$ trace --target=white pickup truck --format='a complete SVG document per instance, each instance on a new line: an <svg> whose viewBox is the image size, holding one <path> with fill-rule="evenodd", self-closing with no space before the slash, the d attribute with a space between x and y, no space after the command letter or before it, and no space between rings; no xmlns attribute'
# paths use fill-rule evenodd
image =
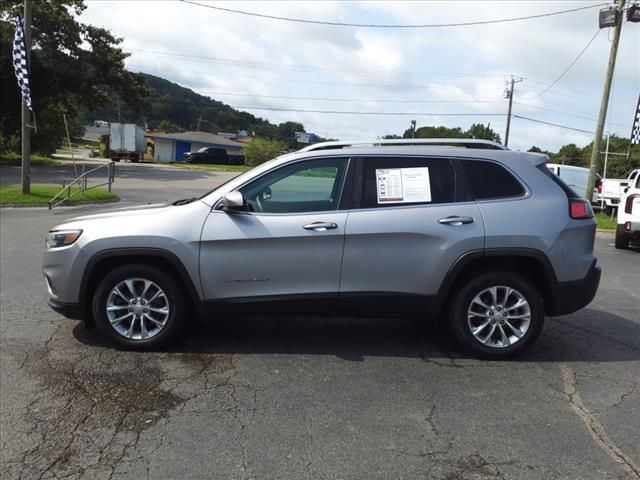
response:
<svg viewBox="0 0 640 480"><path fill-rule="evenodd" d="M625 191L629 184L629 179L598 179L596 183L597 192L596 203L595 207L604 210L609 215L617 208Z"/></svg>

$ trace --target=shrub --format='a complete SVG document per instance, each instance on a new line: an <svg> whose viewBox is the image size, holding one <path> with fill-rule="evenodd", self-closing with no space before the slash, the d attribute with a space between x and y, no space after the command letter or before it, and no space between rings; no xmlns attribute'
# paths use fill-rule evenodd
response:
<svg viewBox="0 0 640 480"><path fill-rule="evenodd" d="M286 145L282 142L275 140L270 140L262 138L256 138L245 145L244 150L245 160L245 164L251 166L256 166L276 157L286 152L287 150Z"/></svg>

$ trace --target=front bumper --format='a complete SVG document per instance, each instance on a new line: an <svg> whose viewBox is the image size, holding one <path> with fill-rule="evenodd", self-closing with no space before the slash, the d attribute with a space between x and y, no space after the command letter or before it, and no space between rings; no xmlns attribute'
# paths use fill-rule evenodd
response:
<svg viewBox="0 0 640 480"><path fill-rule="evenodd" d="M83 310L80 304L76 303L66 303L58 302L49 298L47 303L53 310L62 315L70 319L83 320L84 314Z"/></svg>
<svg viewBox="0 0 640 480"><path fill-rule="evenodd" d="M556 316L568 314L576 311L588 305L594 298L600 282L601 274L601 269L597 265L597 260L594 260L585 277L581 280L566 282L558 282L550 292L548 305L546 307L546 314L549 316Z"/></svg>

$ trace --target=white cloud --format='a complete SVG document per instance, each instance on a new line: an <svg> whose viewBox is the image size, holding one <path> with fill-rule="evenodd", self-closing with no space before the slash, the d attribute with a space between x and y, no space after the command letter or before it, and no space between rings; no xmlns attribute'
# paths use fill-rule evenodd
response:
<svg viewBox="0 0 640 480"><path fill-rule="evenodd" d="M557 86L541 97L533 98L562 72L597 29L597 8L543 19L472 27L433 29L374 29L335 27L285 22L231 14L178 2L158 1L90 2L81 20L105 27L124 39L124 47L133 53L127 64L133 69L161 76L204 94L218 92L299 97L348 98L370 100L356 103L210 95L228 104L318 110L499 113L506 112L505 81L511 73L526 78L516 86L514 113L586 130L594 130L609 46L606 29L602 31L580 60ZM211 2L231 8L291 17L336 21L374 23L446 23L521 16L585 6L591 2L549 1L447 2L378 2L352 3L334 2ZM390 133L402 134L412 117L393 116L335 115L310 113L255 111L251 112L275 122L290 120L303 122L309 131L340 138L365 138ZM640 57L636 54L640 38L640 25L624 23L610 111L611 120L624 126L611 125L612 130L626 137L640 84ZM534 145L554 150L569 140L582 145L592 140L589 135L514 119L510 144L523 149ZM415 115L419 125L435 123L466 128L473 122L488 122L504 136L505 117L458 117ZM450 103L420 103L425 100L454 101ZM403 100L399 103L380 102L375 100ZM152 53L161 52L183 56L165 56ZM571 117L567 113L590 118Z"/></svg>

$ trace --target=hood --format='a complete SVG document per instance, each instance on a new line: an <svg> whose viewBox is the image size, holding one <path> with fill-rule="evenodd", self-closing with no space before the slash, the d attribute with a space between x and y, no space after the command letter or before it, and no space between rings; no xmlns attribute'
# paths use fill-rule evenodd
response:
<svg viewBox="0 0 640 480"><path fill-rule="evenodd" d="M165 224L169 218L174 218L177 213L179 216L186 215L193 211L199 211L208 212L211 207L199 200L194 201L183 205L177 205L166 203L157 204L141 205L118 209L96 214L81 216L72 218L60 225L56 225L53 229L60 230L78 228L82 229L88 226L87 224L112 225L126 224L130 228L136 225L140 228L150 227L156 224Z"/></svg>

